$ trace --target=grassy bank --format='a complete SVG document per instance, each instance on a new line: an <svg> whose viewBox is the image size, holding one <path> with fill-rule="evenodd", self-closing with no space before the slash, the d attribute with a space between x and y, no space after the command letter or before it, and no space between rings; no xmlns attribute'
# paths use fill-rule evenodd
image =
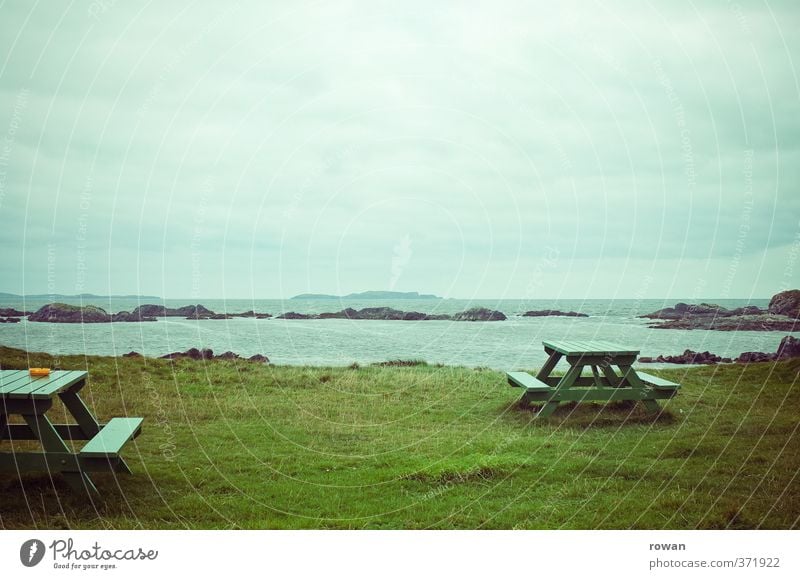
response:
<svg viewBox="0 0 800 579"><path fill-rule="evenodd" d="M94 505L77 496L58 477L52 482L46 473L16 477L0 473L0 526L7 528L599 528L794 528L800 526L800 405L799 360L774 364L734 365L658 372L684 386L656 420L632 405L563 407L547 423L533 423L531 413L515 405L520 392L506 385L502 372L422 365L349 368L276 367L229 361L207 362L76 356L57 360L62 369L88 369L90 379L82 395L101 420L120 415L145 416L144 431L124 452L134 476L93 475L104 498ZM0 347L0 364L4 370L52 364L51 357ZM3 441L0 451L10 451L11 443Z"/></svg>

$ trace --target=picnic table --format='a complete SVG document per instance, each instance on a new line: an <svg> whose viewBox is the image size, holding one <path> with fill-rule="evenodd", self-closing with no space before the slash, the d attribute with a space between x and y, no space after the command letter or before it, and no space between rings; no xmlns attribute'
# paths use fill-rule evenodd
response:
<svg viewBox="0 0 800 579"><path fill-rule="evenodd" d="M55 370L47 376L32 376L28 370L0 370L0 444L5 440L39 440L42 450L37 452L0 451L0 472L12 472L18 474L30 471L60 472L73 489L94 494L99 494L88 473L93 472L132 472L119 453L123 446L140 433L143 418L113 418L106 424L100 424L79 396L79 392L86 382L87 372ZM53 424L47 415L57 395L67 411L76 421L71 424ZM66 441L89 441L75 453ZM9 421L12 416L20 416L25 423Z"/></svg>
<svg viewBox="0 0 800 579"><path fill-rule="evenodd" d="M637 350L607 341L543 341L544 348L549 357L536 376L523 372L507 372L509 384L525 389L522 399L525 403L537 402L543 404L536 416L544 418L552 414L560 402L575 401L611 401L628 400L641 401L648 412L660 412L659 399L667 399L676 395L680 385L662 378L634 370L633 365L639 353ZM569 366L563 376L552 375L561 358L565 358ZM583 371L588 366L591 370L591 375L584 376Z"/></svg>

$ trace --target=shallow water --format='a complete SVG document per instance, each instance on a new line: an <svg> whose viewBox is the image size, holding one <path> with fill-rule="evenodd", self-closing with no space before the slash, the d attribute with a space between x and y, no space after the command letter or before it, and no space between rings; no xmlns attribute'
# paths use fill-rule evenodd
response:
<svg viewBox="0 0 800 579"><path fill-rule="evenodd" d="M241 312L251 309L276 315L286 311L309 313L381 306L432 313L453 313L478 305L500 310L510 317L504 322L329 320L290 320L237 318L226 320L187 320L180 318L162 318L155 322L102 324L53 324L22 321L18 324L0 324L0 345L56 354L120 355L133 350L152 357L196 347L212 348L217 354L229 350L246 357L261 352L276 364L348 365L353 362L368 363L393 359L417 359L450 365L481 366L499 369L539 367L546 357L541 345L543 339L607 340L639 348L643 356L682 353L686 348L734 357L744 351L775 351L785 332L723 332L699 330L659 330L646 327L652 321L635 317L673 304L675 300L455 300L389 300L361 301L319 300L183 300L156 301L173 307L199 302L217 312ZM530 309L555 309L579 311L591 315L587 318L546 317L529 319L515 315ZM134 300L115 299L105 303L91 302L110 311L131 310L139 304ZM0 305L35 310L48 300L4 301ZM718 300L720 304L731 308L751 304L766 308L767 300Z"/></svg>

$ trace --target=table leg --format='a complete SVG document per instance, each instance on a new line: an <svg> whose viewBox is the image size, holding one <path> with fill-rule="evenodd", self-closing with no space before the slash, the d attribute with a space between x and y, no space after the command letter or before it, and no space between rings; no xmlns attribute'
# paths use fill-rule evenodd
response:
<svg viewBox="0 0 800 579"><path fill-rule="evenodd" d="M39 439L45 452L70 453L72 452L59 435L47 417L43 414L24 414L23 418ZM95 486L86 473L79 471L61 471L70 487L78 491L85 491L93 495L99 494Z"/></svg>
<svg viewBox="0 0 800 579"><path fill-rule="evenodd" d="M58 394L61 400L66 408L75 419L85 439L89 440L97 434L100 430L100 425L91 412L79 396L77 390L71 390Z"/></svg>
<svg viewBox="0 0 800 579"><path fill-rule="evenodd" d="M570 389L581 375L584 365L582 364L576 364L571 366L567 372L558 383L556 387L559 390L563 390Z"/></svg>
<svg viewBox="0 0 800 579"><path fill-rule="evenodd" d="M619 368L622 374L624 383L626 381L630 386L632 388L646 393L650 390L637 374L631 365L619 365ZM644 405L647 412L652 413L657 413L661 411L661 407L655 398L644 398L641 400Z"/></svg>
<svg viewBox="0 0 800 579"><path fill-rule="evenodd" d="M547 380L562 357L561 353L554 351L549 351L550 355L547 361L542 367L536 376L536 378L543 382L547 383Z"/></svg>

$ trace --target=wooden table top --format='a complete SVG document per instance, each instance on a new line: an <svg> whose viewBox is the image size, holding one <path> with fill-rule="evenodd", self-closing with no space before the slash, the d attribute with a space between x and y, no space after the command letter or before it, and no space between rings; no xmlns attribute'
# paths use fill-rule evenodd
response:
<svg viewBox="0 0 800 579"><path fill-rule="evenodd" d="M17 399L25 398L38 399L45 399L65 390L86 379L87 371L56 370L51 372L49 376L31 376L28 370L1 370L0 375L0 398Z"/></svg>
<svg viewBox="0 0 800 579"><path fill-rule="evenodd" d="M602 356L621 356L638 355L640 351L611 342L605 341L560 340L556 341L543 341L544 346L564 355L571 356L581 355Z"/></svg>

